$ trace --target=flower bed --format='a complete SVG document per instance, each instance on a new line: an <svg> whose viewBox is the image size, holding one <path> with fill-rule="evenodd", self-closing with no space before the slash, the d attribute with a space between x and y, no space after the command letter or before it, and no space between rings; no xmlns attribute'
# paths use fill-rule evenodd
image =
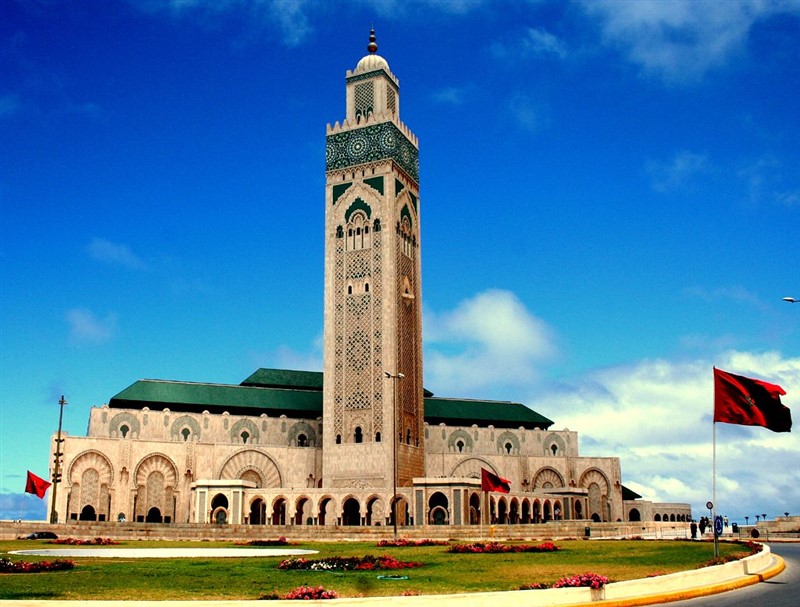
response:
<svg viewBox="0 0 800 607"><path fill-rule="evenodd" d="M334 571L369 570L394 570L421 567L422 563L399 561L395 558L387 555L377 557L370 555L362 557L331 557L323 559L311 560L303 558L293 558L282 561L279 565L279 569L288 570Z"/></svg>
<svg viewBox="0 0 800 607"><path fill-rule="evenodd" d="M456 544L450 547L448 552L453 553L471 553L475 554L496 553L517 553L526 552L533 553L557 551L561 549L552 542L545 542L539 545L517 544L503 544L496 542L475 542L470 544Z"/></svg>
<svg viewBox="0 0 800 607"><path fill-rule="evenodd" d="M609 579L605 576L589 572L569 577L561 578L553 584L553 588L580 587L587 587L595 589L602 588L605 584L609 583Z"/></svg>
<svg viewBox="0 0 800 607"><path fill-rule="evenodd" d="M401 538L400 539L388 540L381 540L377 543L377 547L417 547L428 546L449 545L449 542L445 540L421 539L417 540Z"/></svg>
<svg viewBox="0 0 800 607"><path fill-rule="evenodd" d="M76 565L73 561L63 560L47 561L31 562L23 561L13 562L7 558L2 558L0 561L0 573L37 573L70 570Z"/></svg>
<svg viewBox="0 0 800 607"><path fill-rule="evenodd" d="M94 545L103 546L118 545L120 543L110 538L105 538L99 537L92 539L82 539L70 538L56 539L46 542L50 544L67 545L75 545L79 546L88 545Z"/></svg>
<svg viewBox="0 0 800 607"><path fill-rule="evenodd" d="M284 599L291 600L306 600L329 599L337 599L339 594L332 590L328 590L321 586L317 587L301 586L292 590L283 597Z"/></svg>
<svg viewBox="0 0 800 607"><path fill-rule="evenodd" d="M587 572L587 573L561 578L550 586L542 583L533 583L524 585L519 588L521 590L534 590L552 588L583 587L587 587L593 589L599 589L604 587L609 582L609 578L595 573Z"/></svg>

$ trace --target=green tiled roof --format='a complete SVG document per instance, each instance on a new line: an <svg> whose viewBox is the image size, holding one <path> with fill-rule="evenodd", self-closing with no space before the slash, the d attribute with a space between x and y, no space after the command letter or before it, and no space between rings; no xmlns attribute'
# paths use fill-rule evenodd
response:
<svg viewBox="0 0 800 607"><path fill-rule="evenodd" d="M496 427L509 428L517 428L521 426L530 429L537 428L548 429L554 422L520 403L500 401L467 400L446 398L425 398L425 421L431 424L445 423L449 425L456 425L469 426L475 424L482 426L492 425Z"/></svg>
<svg viewBox="0 0 800 607"><path fill-rule="evenodd" d="M263 413L273 416L301 417L314 419L322 415L322 391L298 390L245 386L149 380L139 380L112 398L108 405L113 408L135 408L140 409L146 406L158 410L165 408L178 411L202 412L204 409L216 414L225 411L235 414L250 415L259 415Z"/></svg>
<svg viewBox="0 0 800 607"><path fill-rule="evenodd" d="M242 386L256 386L274 388L284 388L321 391L323 388L323 372L318 372L260 368L241 383Z"/></svg>
<svg viewBox="0 0 800 607"><path fill-rule="evenodd" d="M641 498L642 496L627 487L622 484L622 500L635 500Z"/></svg>
<svg viewBox="0 0 800 607"><path fill-rule="evenodd" d="M239 385L184 382L156 380L139 380L109 400L109 407L160 410L166 408L176 411L220 413L226 411L232 414L281 416L315 419L322 416L322 372L259 369ZM464 400L432 397L432 393L425 390L425 421L431 424L472 425L512 428L518 427L546 429L554 423L520 403L477 400Z"/></svg>

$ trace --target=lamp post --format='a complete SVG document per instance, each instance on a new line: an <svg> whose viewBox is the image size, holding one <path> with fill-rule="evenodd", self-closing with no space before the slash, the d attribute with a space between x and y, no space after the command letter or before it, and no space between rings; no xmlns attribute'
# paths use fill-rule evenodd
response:
<svg viewBox="0 0 800 607"><path fill-rule="evenodd" d="M57 504L56 500L58 487L60 483L61 477L60 469L62 453L62 431L63 409L67 403L63 394L58 402L60 409L57 436L54 464L54 471L52 479L53 484L52 499L52 504L50 522L52 524L58 524L58 519Z"/></svg>
<svg viewBox="0 0 800 607"><path fill-rule="evenodd" d="M393 456L392 460L393 474L393 491L390 506L393 523L393 533L395 540L397 537L397 516L396 505L397 483L397 415L396 409L397 403L397 380L404 378L404 374L400 373L393 374L385 372L386 378L392 380L392 402L393 424L392 434Z"/></svg>

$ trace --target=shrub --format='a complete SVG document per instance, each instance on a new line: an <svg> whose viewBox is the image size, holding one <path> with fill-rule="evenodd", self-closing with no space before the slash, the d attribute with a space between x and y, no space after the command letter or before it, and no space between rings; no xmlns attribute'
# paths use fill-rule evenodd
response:
<svg viewBox="0 0 800 607"><path fill-rule="evenodd" d="M449 542L445 540L421 539L417 540L401 538L400 539L390 540L381 540L377 543L377 547L420 547L425 546L448 545Z"/></svg>
<svg viewBox="0 0 800 607"><path fill-rule="evenodd" d="M530 552L534 553L541 552L553 552L561 549L552 542L545 542L536 546L524 544L501 544L497 542L475 542L470 544L457 544L450 547L448 552L453 553L472 553L477 554L500 553L511 553Z"/></svg>
<svg viewBox="0 0 800 607"><path fill-rule="evenodd" d="M252 540L244 542L236 542L236 545L259 546L287 546L292 545L285 537L281 537L277 539L256 540Z"/></svg>
<svg viewBox="0 0 800 607"><path fill-rule="evenodd" d="M290 570L333 571L372 570L394 570L421 567L422 563L398 561L395 557L385 555L377 557L370 555L362 557L330 557L322 559L312 560L301 558L286 559L279 564L279 569Z"/></svg>
<svg viewBox="0 0 800 607"><path fill-rule="evenodd" d="M63 560L47 561L31 562L23 561L13 562L7 558L2 558L0 561L0 573L35 573L61 571L73 569L75 565L74 561Z"/></svg>
<svg viewBox="0 0 800 607"><path fill-rule="evenodd" d="M549 587L545 584L541 583L532 583L530 584L526 584L519 587L519 590L535 590L546 589Z"/></svg>
<svg viewBox="0 0 800 607"><path fill-rule="evenodd" d="M575 575L570 577L561 578L553 584L553 588L576 587L588 587L594 589L602 588L605 584L609 583L609 579L606 577L595 573L587 572L587 573Z"/></svg>
<svg viewBox="0 0 800 607"><path fill-rule="evenodd" d="M330 599L337 599L339 594L332 590L328 590L321 586L317 587L301 586L292 590L283 597L284 599L291 600L307 600Z"/></svg>
<svg viewBox="0 0 800 607"><path fill-rule="evenodd" d="M79 546L88 545L98 545L102 546L111 545L118 545L120 543L110 538L97 537L93 539L85 539L68 538L56 539L46 542L50 544L67 545L75 545Z"/></svg>

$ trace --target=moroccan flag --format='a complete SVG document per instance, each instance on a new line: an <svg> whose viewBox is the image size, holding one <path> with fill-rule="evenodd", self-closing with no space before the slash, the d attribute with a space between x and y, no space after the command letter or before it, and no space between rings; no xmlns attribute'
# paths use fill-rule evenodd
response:
<svg viewBox="0 0 800 607"><path fill-rule="evenodd" d="M481 487L482 491L488 491L506 493L510 493L510 481L502 478L483 468L481 470Z"/></svg>
<svg viewBox="0 0 800 607"><path fill-rule="evenodd" d="M780 396L787 393L778 385L728 373L714 368L715 396L714 421L740 425L763 426L775 432L790 432L792 424L790 410L781 403Z"/></svg>
<svg viewBox="0 0 800 607"><path fill-rule="evenodd" d="M51 483L41 478L29 471L28 470L25 492L33 494L40 498L44 497L47 490L51 485Z"/></svg>

